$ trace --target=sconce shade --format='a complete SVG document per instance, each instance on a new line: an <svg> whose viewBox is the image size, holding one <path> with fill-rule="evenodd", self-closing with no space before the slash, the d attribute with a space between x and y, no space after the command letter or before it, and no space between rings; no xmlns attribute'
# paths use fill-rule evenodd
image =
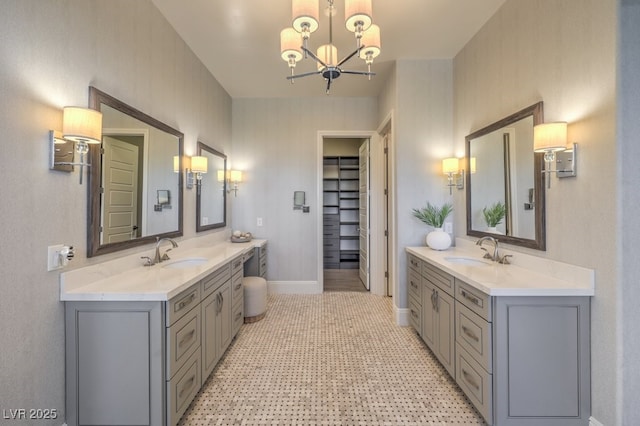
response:
<svg viewBox="0 0 640 426"><path fill-rule="evenodd" d="M292 25L295 30L300 33L304 32L307 26L310 34L318 29L319 13L319 4L318 0L292 0L292 19L293 17Z"/></svg>
<svg viewBox="0 0 640 426"><path fill-rule="evenodd" d="M192 157L191 158L191 171L194 173L203 173L201 174L207 173L208 165L208 161L207 157L201 156L194 156Z"/></svg>
<svg viewBox="0 0 640 426"><path fill-rule="evenodd" d="M377 57L381 52L380 29L377 25L373 24L362 35L361 44L365 47L360 50L359 57L364 60L373 59Z"/></svg>
<svg viewBox="0 0 640 426"><path fill-rule="evenodd" d="M173 169L174 173L179 173L180 169L180 157L178 156L174 156L173 159Z"/></svg>
<svg viewBox="0 0 640 426"><path fill-rule="evenodd" d="M567 141L567 122L555 122L553 123L545 123L534 126L534 152L542 152L563 151L566 149Z"/></svg>
<svg viewBox="0 0 640 426"><path fill-rule="evenodd" d="M443 174L456 173L459 171L459 162L458 158L447 158L442 160L442 169Z"/></svg>
<svg viewBox="0 0 640 426"><path fill-rule="evenodd" d="M299 61L303 58L301 47L301 36L295 29L291 28L287 28L281 31L281 56L283 60L289 63L292 59L294 63Z"/></svg>
<svg viewBox="0 0 640 426"><path fill-rule="evenodd" d="M476 173L476 157L471 157L470 160L470 173L472 174Z"/></svg>
<svg viewBox="0 0 640 426"><path fill-rule="evenodd" d="M235 183L241 183L242 181L242 171L236 170L231 170L230 173L230 181L234 182Z"/></svg>
<svg viewBox="0 0 640 426"><path fill-rule="evenodd" d="M92 144L100 144L102 137L102 113L92 109L76 107L64 107L63 112L63 128L62 132L65 139L77 142L82 142Z"/></svg>
<svg viewBox="0 0 640 426"><path fill-rule="evenodd" d="M372 4L371 0L345 0L345 24L347 29L352 32L355 32L367 30L372 24ZM361 24L361 28L357 27Z"/></svg>
<svg viewBox="0 0 640 426"><path fill-rule="evenodd" d="M217 181L220 182L224 182L225 180L225 171L223 170L218 170L217 173Z"/></svg>

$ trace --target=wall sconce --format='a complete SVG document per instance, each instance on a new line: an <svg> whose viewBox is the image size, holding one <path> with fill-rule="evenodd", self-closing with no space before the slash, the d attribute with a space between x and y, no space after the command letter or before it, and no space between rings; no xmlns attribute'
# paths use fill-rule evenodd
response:
<svg viewBox="0 0 640 426"><path fill-rule="evenodd" d="M217 178L218 182L222 182L226 181L228 186L227 193L234 191L234 196L238 197L237 196L238 184L242 182L242 172L237 170L226 170L226 174L224 170L218 170L217 174Z"/></svg>
<svg viewBox="0 0 640 426"><path fill-rule="evenodd" d="M208 169L208 161L207 157L199 156L187 157L183 157L185 176L185 187L188 189L192 189L195 183L198 187L201 185L202 175L207 173ZM180 173L180 156L174 156L173 168L175 173Z"/></svg>
<svg viewBox="0 0 640 426"><path fill-rule="evenodd" d="M237 197L238 184L243 182L242 181L242 171L236 170L230 170L229 176L230 188L229 186L228 192L234 191L234 196Z"/></svg>
<svg viewBox="0 0 640 426"><path fill-rule="evenodd" d="M546 166L542 173L556 173L558 178L573 177L577 176L576 167L577 143L573 143L571 148L567 149L567 122L554 122L541 124L534 126L534 152L543 152ZM550 188L550 177L547 181L547 188ZM551 166L552 162L556 164L555 171Z"/></svg>
<svg viewBox="0 0 640 426"><path fill-rule="evenodd" d="M73 171L73 166L79 166L80 170L79 183L82 184L83 171L83 167L90 167L89 163L85 162L85 156L89 151L89 144L101 144L102 134L102 113L96 110L78 107L64 107L63 112L63 127L62 132L53 130L49 131L50 161L50 169L69 172ZM80 155L80 161L75 163L74 159L74 151ZM73 146L75 143L75 151Z"/></svg>
<svg viewBox="0 0 640 426"><path fill-rule="evenodd" d="M452 187L456 186L460 189L464 188L463 174L459 168L459 158L446 158L442 160L442 170L443 174L447 175L448 182L447 185L450 190L450 196L452 193Z"/></svg>

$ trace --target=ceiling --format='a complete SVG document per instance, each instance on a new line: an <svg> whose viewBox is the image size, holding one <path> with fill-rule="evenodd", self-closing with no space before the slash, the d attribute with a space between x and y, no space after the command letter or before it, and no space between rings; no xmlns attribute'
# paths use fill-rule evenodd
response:
<svg viewBox="0 0 640 426"><path fill-rule="evenodd" d="M288 65L280 58L279 31L291 25L291 0L151 0L230 95L235 98L304 97L325 96L326 84L320 75L296 79L293 85L285 78L289 73ZM372 70L378 74L369 81L365 76L344 74L332 83L331 96L377 96L397 59L434 59L453 58L506 0L373 0L373 21L380 26L382 54L373 62ZM337 14L334 19L333 38L341 59L356 49L354 34L346 30L344 23L344 0L335 0ZM310 50L314 51L320 45L328 42L328 17L323 13L326 8L326 0L320 0L320 29L311 35ZM361 59L353 57L341 69L365 71L367 67ZM315 70L315 64L310 58L297 63L296 74Z"/></svg>

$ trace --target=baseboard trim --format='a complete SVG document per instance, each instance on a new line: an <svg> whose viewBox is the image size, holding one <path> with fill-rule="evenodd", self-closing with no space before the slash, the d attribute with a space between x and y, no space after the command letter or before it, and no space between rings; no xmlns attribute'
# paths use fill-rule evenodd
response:
<svg viewBox="0 0 640 426"><path fill-rule="evenodd" d="M268 281L268 292L272 294L321 294L323 291L321 286L318 281Z"/></svg>
<svg viewBox="0 0 640 426"><path fill-rule="evenodd" d="M410 309L406 308L398 308L394 302L393 306L395 319L397 325L400 326L409 326L410 324Z"/></svg>
<svg viewBox="0 0 640 426"><path fill-rule="evenodd" d="M604 425L593 417L590 417L589 420L589 426L604 426Z"/></svg>

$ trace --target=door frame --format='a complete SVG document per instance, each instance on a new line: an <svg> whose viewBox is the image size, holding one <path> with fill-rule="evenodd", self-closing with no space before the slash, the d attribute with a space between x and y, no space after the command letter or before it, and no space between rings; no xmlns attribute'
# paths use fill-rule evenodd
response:
<svg viewBox="0 0 640 426"><path fill-rule="evenodd" d="M319 130L317 134L317 174L316 178L317 186L316 213L317 237L317 262L318 292L322 294L324 285L323 242L323 208L323 142L325 138L336 138L369 139L380 138L379 132L375 131L325 131ZM374 269L374 265L380 265L383 260L379 257L384 253L381 249L376 249L373 236L380 232L379 226L380 220L374 220L373 212L376 210L372 207L369 212L370 232L369 246L370 266L370 293L378 295L384 295L385 291L382 280L375 280ZM371 206L373 206L374 194L380 189L373 184L373 178L371 183L370 193L372 201ZM380 171L375 171L373 161L368 174L377 173ZM370 157L371 155L371 143L370 145Z"/></svg>

